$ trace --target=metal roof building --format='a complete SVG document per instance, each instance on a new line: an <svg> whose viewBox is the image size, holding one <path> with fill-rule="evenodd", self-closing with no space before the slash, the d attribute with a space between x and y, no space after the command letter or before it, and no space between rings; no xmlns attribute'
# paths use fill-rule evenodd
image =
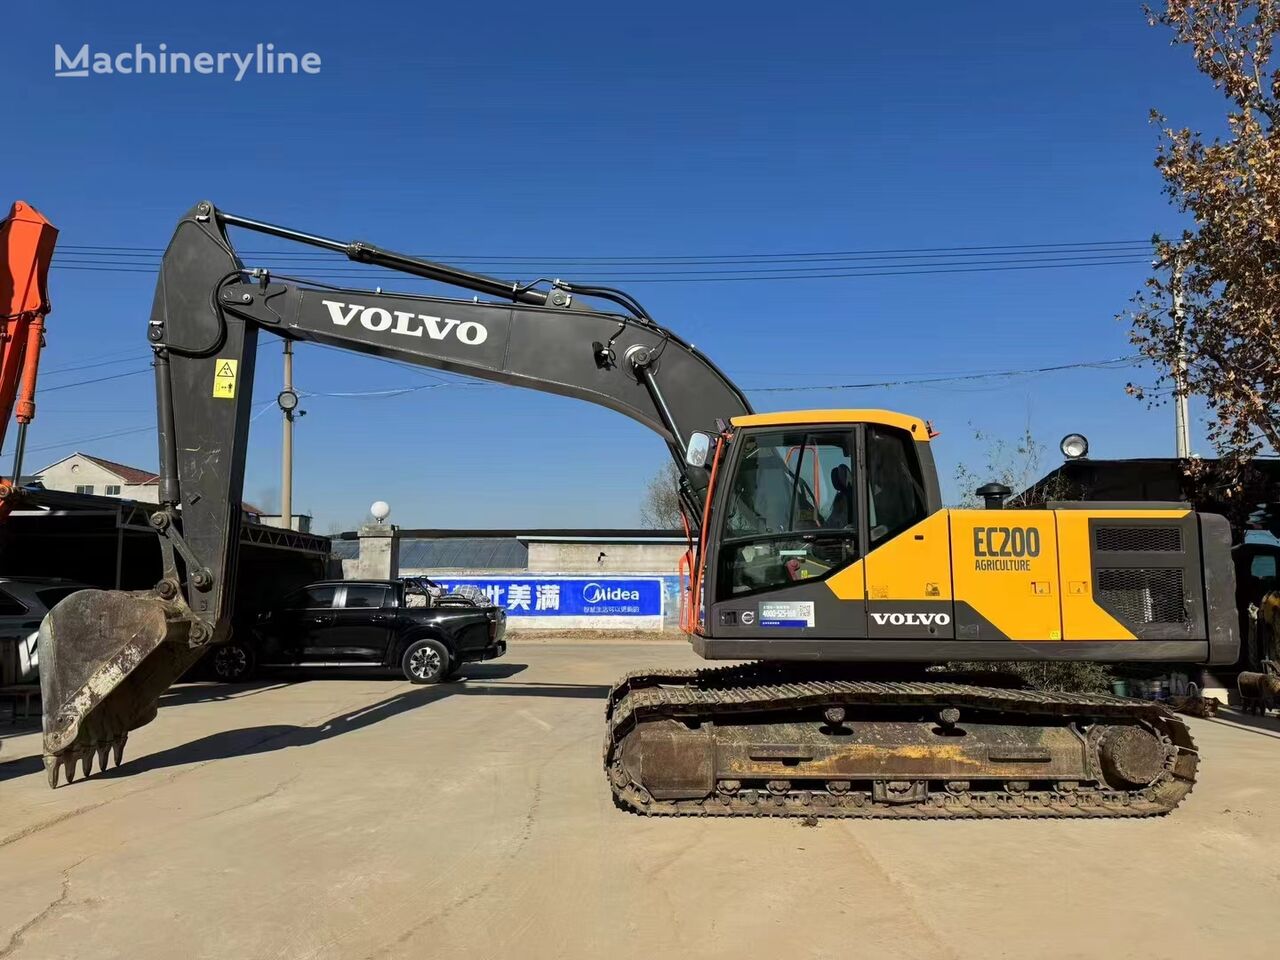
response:
<svg viewBox="0 0 1280 960"><path fill-rule="evenodd" d="M398 568L402 573L505 571L610 571L674 573L686 543L683 533L671 530L627 529L555 529L493 530L405 529L398 531ZM351 531L333 539L333 554L345 561L354 561L359 555L359 534Z"/></svg>

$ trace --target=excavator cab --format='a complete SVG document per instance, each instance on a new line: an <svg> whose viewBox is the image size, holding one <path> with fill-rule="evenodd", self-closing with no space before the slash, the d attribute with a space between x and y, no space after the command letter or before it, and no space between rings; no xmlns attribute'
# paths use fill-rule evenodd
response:
<svg viewBox="0 0 1280 960"><path fill-rule="evenodd" d="M1238 642L1231 616L1230 529L1221 517L1197 514L1182 504L1055 504L1035 509L963 510L943 508L932 452L933 432L923 420L886 410L804 410L737 416L716 440L713 482L693 585L700 617L692 645L704 658L898 662L1030 658L1226 662Z"/></svg>

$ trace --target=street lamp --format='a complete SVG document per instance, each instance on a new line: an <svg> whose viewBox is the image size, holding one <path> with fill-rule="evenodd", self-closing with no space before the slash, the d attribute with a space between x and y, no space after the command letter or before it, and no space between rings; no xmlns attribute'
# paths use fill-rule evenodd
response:
<svg viewBox="0 0 1280 960"><path fill-rule="evenodd" d="M1078 433L1072 433L1064 437L1060 443L1060 449L1065 458L1069 460L1077 460L1088 456L1089 446L1086 436Z"/></svg>

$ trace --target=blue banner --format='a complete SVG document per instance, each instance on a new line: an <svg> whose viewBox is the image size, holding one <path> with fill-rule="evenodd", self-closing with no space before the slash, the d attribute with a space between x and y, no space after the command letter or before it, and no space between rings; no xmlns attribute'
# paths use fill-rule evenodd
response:
<svg viewBox="0 0 1280 960"><path fill-rule="evenodd" d="M550 617L559 616L661 616L664 612L664 579L660 576L645 578L598 578L481 576L449 577L431 578L447 590L464 584L476 587L485 593L494 604L505 608L508 616Z"/></svg>

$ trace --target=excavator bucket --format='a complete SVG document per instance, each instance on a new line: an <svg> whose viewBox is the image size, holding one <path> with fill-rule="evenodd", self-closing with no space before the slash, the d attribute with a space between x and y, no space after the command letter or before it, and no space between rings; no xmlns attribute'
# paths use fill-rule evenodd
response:
<svg viewBox="0 0 1280 960"><path fill-rule="evenodd" d="M51 787L57 787L61 771L69 783L75 776L78 763L86 777L93 769L95 755L100 769L106 768L109 755L119 765L128 733L155 718L159 695L192 666L204 649L191 647L187 642L191 620L183 617L183 608L149 593L84 590L67 597L45 617L37 637L43 707L44 763Z"/></svg>

